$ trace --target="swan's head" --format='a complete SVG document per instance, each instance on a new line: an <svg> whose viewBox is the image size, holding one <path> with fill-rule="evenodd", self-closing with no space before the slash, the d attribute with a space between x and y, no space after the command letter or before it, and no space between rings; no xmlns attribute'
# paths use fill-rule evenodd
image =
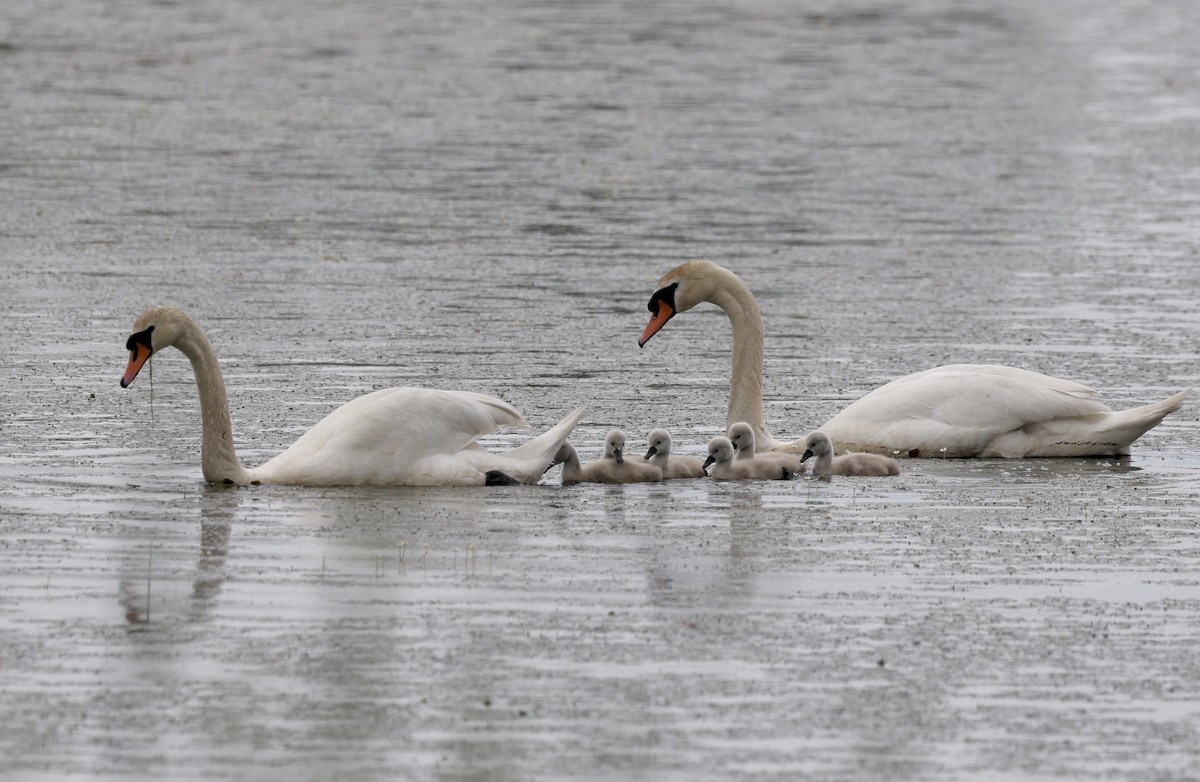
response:
<svg viewBox="0 0 1200 782"><path fill-rule="evenodd" d="M607 459L614 459L619 464L623 463L624 459L624 449L626 440L626 436L624 432L618 429L612 429L607 434L605 440L605 448L604 457Z"/></svg>
<svg viewBox="0 0 1200 782"><path fill-rule="evenodd" d="M123 389L131 384L141 369L155 352L173 345L182 337L188 318L182 311L171 307L156 307L145 311L135 321L131 334L127 340L126 349L130 351L130 358L125 373L120 382Z"/></svg>
<svg viewBox="0 0 1200 782"><path fill-rule="evenodd" d="M661 453L669 455L671 447L671 438L669 433L666 429L658 428L651 431L648 436L649 448L644 459L649 460L657 454Z"/></svg>
<svg viewBox="0 0 1200 782"><path fill-rule="evenodd" d="M714 464L723 464L731 462L734 456L734 449L730 440L722 435L711 439L708 444L708 456L703 465L705 470Z"/></svg>
<svg viewBox="0 0 1200 782"><path fill-rule="evenodd" d="M814 456L819 457L832 452L833 448L831 439L825 433L817 431L810 434L806 439L805 443L806 449L802 455L801 463Z"/></svg>
<svg viewBox="0 0 1200 782"><path fill-rule="evenodd" d="M728 432L728 437L735 451L742 450L747 450L752 453L755 451L755 437L753 429L748 422L738 422L729 427Z"/></svg>
<svg viewBox="0 0 1200 782"><path fill-rule="evenodd" d="M659 281L657 287L648 304L651 317L639 341L640 348L676 314L687 311L703 301L709 301L719 287L730 284L729 278L733 278L734 284L744 285L732 272L708 260L696 260L682 264L666 274Z"/></svg>

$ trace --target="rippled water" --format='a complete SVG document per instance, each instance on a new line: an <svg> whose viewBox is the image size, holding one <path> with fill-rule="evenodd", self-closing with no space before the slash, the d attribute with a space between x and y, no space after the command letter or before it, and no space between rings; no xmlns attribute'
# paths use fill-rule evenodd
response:
<svg viewBox="0 0 1200 782"><path fill-rule="evenodd" d="M1200 577L1195 569L1200 435L1195 401L1143 438L1128 461L908 462L898 480L562 488L555 470L538 487L487 489L211 489L200 481L198 408L183 356L167 352L126 392L118 388L131 321L150 303L178 303L205 324L224 363L242 458L262 462L347 398L391 384L433 385L501 395L542 430L583 400L593 407L574 439L590 458L607 428L671 427L679 450L695 452L724 422L730 332L712 308L682 316L639 352L646 302L659 276L687 258L709 257L738 270L757 293L767 327L767 416L778 435L797 436L883 380L943 362L1012 363L1090 383L1118 408L1149 402L1194 384L1199 360L1200 6L1190 3L740 3L24 2L0 9L0 367L0 722L0 775L6 778L465 779L1190 779L1200 760ZM528 433L502 432L489 445L515 443Z"/></svg>

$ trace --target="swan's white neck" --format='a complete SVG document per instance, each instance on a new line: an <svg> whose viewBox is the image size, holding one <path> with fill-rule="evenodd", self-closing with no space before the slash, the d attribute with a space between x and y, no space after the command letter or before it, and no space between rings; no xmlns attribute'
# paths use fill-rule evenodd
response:
<svg viewBox="0 0 1200 782"><path fill-rule="evenodd" d="M752 293L740 278L727 270L721 269L723 278L707 292L705 299L721 308L731 321L733 342L732 365L726 428L740 421L748 422L755 432L757 448L768 451L779 444L766 428L763 410L764 331L760 311Z"/></svg>
<svg viewBox="0 0 1200 782"><path fill-rule="evenodd" d="M181 337L173 344L188 357L193 367L198 390L202 416L202 470L205 480L216 483L229 482L243 485L252 482L252 478L239 461L234 448L231 418L227 394L222 373L210 341L199 326L189 318Z"/></svg>

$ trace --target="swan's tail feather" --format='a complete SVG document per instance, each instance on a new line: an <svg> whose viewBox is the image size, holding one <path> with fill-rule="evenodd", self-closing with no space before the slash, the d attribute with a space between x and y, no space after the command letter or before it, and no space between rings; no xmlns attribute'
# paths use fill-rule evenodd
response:
<svg viewBox="0 0 1200 782"><path fill-rule="evenodd" d="M504 458L528 463L535 467L536 476L532 482L536 481L547 470L551 467L555 456L588 409L588 404L582 404L547 431L516 448L501 454ZM540 472L536 469L540 465Z"/></svg>
<svg viewBox="0 0 1200 782"><path fill-rule="evenodd" d="M1189 388L1163 400L1148 405L1112 413L1106 416L1104 430L1110 440L1119 443L1123 449L1120 453L1127 454L1129 446L1143 434L1156 426L1169 414L1179 409L1193 390Z"/></svg>

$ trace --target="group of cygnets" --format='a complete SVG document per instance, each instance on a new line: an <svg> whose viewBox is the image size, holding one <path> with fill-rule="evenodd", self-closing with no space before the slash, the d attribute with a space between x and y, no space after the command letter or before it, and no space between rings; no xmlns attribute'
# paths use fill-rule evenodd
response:
<svg viewBox="0 0 1200 782"><path fill-rule="evenodd" d="M805 472L807 459L814 458L812 474L819 477L838 475L865 476L886 476L900 474L897 460L882 455L857 453L834 456L832 442L825 433L818 431L807 436L804 454L773 451L756 453L754 430L747 422L738 422L729 427L727 435L714 437L707 444L707 459L672 454L672 439L667 429L657 428L648 434L649 447L643 459L629 458L625 455L626 433L619 429L612 429L606 434L603 458L582 465L577 450L565 441L554 457L554 465L562 464L562 484L593 483L620 484L709 477L718 480L792 480Z"/></svg>

